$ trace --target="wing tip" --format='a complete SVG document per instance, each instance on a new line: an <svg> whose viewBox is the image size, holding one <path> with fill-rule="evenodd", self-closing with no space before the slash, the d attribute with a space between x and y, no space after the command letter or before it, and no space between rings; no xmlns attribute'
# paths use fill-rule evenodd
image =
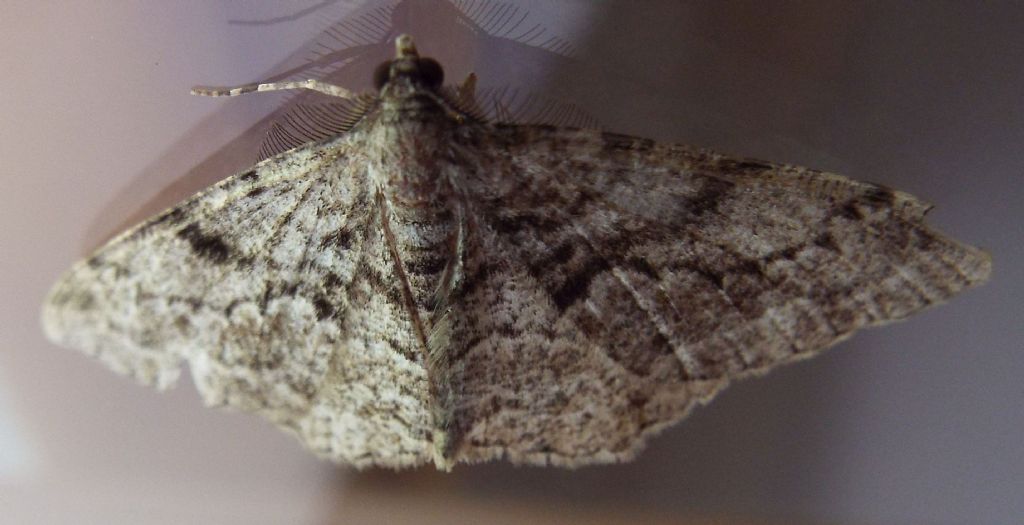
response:
<svg viewBox="0 0 1024 525"><path fill-rule="evenodd" d="M97 359L112 371L131 378L141 384L163 390L169 389L176 383L181 371L181 358L171 353L160 353L144 349L135 344L123 334L118 334L104 329L105 324L95 317L96 313L91 294L76 290L66 274L50 291L44 300L41 310L40 322L43 333L50 342L62 347L77 350Z"/></svg>

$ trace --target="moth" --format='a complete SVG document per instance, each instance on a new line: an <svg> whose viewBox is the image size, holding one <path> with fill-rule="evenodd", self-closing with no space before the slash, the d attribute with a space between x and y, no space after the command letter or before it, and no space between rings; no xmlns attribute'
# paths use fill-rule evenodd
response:
<svg viewBox="0 0 1024 525"><path fill-rule="evenodd" d="M360 95L361 116L348 132L281 153L221 182L124 233L67 272L52 289L43 311L44 330L53 342L89 353L115 371L162 389L173 385L185 360L206 403L257 413L289 432L322 457L357 466L409 467L429 463L447 471L456 463L506 459L516 463L569 466L630 460L647 439L708 401L731 381L815 355L863 328L898 320L988 279L990 255L930 230L922 221L929 205L906 193L792 165L733 158L715 152L589 129L487 122L472 109L472 78L456 91L445 89L439 62L419 55L410 36L397 37L395 58L377 68L375 93ZM303 87L354 100L346 89L312 80L196 91L213 96Z"/></svg>

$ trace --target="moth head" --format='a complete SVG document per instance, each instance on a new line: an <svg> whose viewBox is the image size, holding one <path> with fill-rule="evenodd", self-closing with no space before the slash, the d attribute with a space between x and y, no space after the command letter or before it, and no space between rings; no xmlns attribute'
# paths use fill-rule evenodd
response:
<svg viewBox="0 0 1024 525"><path fill-rule="evenodd" d="M396 55L394 59L380 64L374 72L374 87L380 91L385 85L393 83L406 83L412 86L436 90L441 87L444 79L444 73L442 67L436 60L419 56L412 38L408 35L401 35L395 39Z"/></svg>

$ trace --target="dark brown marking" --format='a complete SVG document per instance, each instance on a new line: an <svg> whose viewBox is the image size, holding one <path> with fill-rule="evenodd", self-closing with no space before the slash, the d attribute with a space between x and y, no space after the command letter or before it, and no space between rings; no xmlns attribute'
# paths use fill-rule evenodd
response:
<svg viewBox="0 0 1024 525"><path fill-rule="evenodd" d="M698 275L710 282L718 289L723 290L724 288L724 274L720 272L716 272L702 267L695 263L689 262L680 262L678 266Z"/></svg>
<svg viewBox="0 0 1024 525"><path fill-rule="evenodd" d="M482 262L468 278L464 279L460 292L463 296L467 296L473 293L479 285L489 280L493 272L497 267L486 262Z"/></svg>
<svg viewBox="0 0 1024 525"><path fill-rule="evenodd" d="M541 231L550 231L565 226L562 223L549 217L545 217L530 213L524 213L516 215L494 215L490 221L490 226L500 233L507 234L517 233L525 228L529 228Z"/></svg>
<svg viewBox="0 0 1024 525"><path fill-rule="evenodd" d="M167 211L153 220L146 229L154 227L160 224L175 224L181 221L186 215L186 210L192 207L187 205L183 205Z"/></svg>
<svg viewBox="0 0 1024 525"><path fill-rule="evenodd" d="M391 301L399 305L403 299L402 293L397 286L388 284L375 268L364 262L356 268L355 275L362 277L363 281L368 285L372 292L386 296Z"/></svg>
<svg viewBox="0 0 1024 525"><path fill-rule="evenodd" d="M814 244L820 247L837 253L843 252L830 232L824 232L814 239Z"/></svg>
<svg viewBox="0 0 1024 525"><path fill-rule="evenodd" d="M835 215L854 221L858 221L863 220L865 216L861 210L857 199L853 199L848 201L839 207L836 212Z"/></svg>
<svg viewBox="0 0 1024 525"><path fill-rule="evenodd" d="M594 278L599 274L609 270L610 266L606 260L600 257L592 257L578 271L568 276L561 286L551 294L552 299L559 311L564 311L587 293Z"/></svg>
<svg viewBox="0 0 1024 525"><path fill-rule="evenodd" d="M646 276L653 280L658 280L659 278L658 272L644 259L639 257L632 257L626 260L627 266L641 274Z"/></svg>
<svg viewBox="0 0 1024 525"><path fill-rule="evenodd" d="M607 255L609 254L613 257L620 257L630 252L633 247L638 244L656 239L660 232L656 230L627 230L623 229L614 236L603 240L601 243L603 245L602 252Z"/></svg>
<svg viewBox="0 0 1024 525"><path fill-rule="evenodd" d="M192 223L178 231L177 236L187 241L195 253L216 263L223 263L227 261L231 252L228 247L220 237L216 235L207 234L201 231L197 223Z"/></svg>
<svg viewBox="0 0 1024 525"><path fill-rule="evenodd" d="M764 162L756 160L743 160L732 163L725 163L722 168L740 171L765 171L774 169L774 166Z"/></svg>
<svg viewBox="0 0 1024 525"><path fill-rule="evenodd" d="M863 196L863 200L871 203L874 205L882 205L886 207L891 207L895 201L895 195L892 189L881 186L874 186L867 191Z"/></svg>
<svg viewBox="0 0 1024 525"><path fill-rule="evenodd" d="M343 282L339 276L332 272L327 274L326 279L325 277L324 285L327 290L332 290L337 288L343 284Z"/></svg>
<svg viewBox="0 0 1024 525"><path fill-rule="evenodd" d="M756 276L762 275L763 271L760 263L753 259L742 259L736 264L729 268L728 273L733 274L744 274Z"/></svg>
<svg viewBox="0 0 1024 525"><path fill-rule="evenodd" d="M601 135L603 142L604 148L611 151L620 150L630 150L640 152L648 151L654 147L656 143L652 139L640 138L614 133L605 132Z"/></svg>
<svg viewBox="0 0 1024 525"><path fill-rule="evenodd" d="M791 246L778 251L778 258L782 258L790 260L794 259L799 252L802 247L795 246Z"/></svg>
<svg viewBox="0 0 1024 525"><path fill-rule="evenodd" d="M772 252L762 258L759 264L762 269L777 261L782 260L792 261L801 250L802 250L803 246L790 246L785 248Z"/></svg>
<svg viewBox="0 0 1024 525"><path fill-rule="evenodd" d="M256 170L251 170L239 176L240 180L248 182L253 181L257 178L257 174Z"/></svg>
<svg viewBox="0 0 1024 525"><path fill-rule="evenodd" d="M409 261L406 266L406 269L409 274L420 275L435 275L444 270L448 263L448 259L444 257L428 256L423 256Z"/></svg>
<svg viewBox="0 0 1024 525"><path fill-rule="evenodd" d="M571 260L576 248L570 242L565 242L558 246L545 257L529 265L529 272L536 277L545 274L553 268L560 266Z"/></svg>
<svg viewBox="0 0 1024 525"><path fill-rule="evenodd" d="M327 235L321 240L320 245L321 249L333 246L348 250L351 246L351 233L343 228L335 231Z"/></svg>
<svg viewBox="0 0 1024 525"><path fill-rule="evenodd" d="M332 304L326 300L323 296L317 296L313 301L317 314L318 320L323 320L329 318L333 315L335 310Z"/></svg>
<svg viewBox="0 0 1024 525"><path fill-rule="evenodd" d="M687 197L679 208L680 215L677 220L684 224L692 222L708 213L714 212L725 197L732 191L734 184L730 182L709 177L705 177L700 189L691 197Z"/></svg>
<svg viewBox="0 0 1024 525"><path fill-rule="evenodd" d="M567 213L572 216L579 216L583 214L588 204L595 200L595 196L586 191L579 191L573 201L566 209Z"/></svg>
<svg viewBox="0 0 1024 525"><path fill-rule="evenodd" d="M490 223L491 227L497 232L501 234L515 234L528 227L537 230L550 231L563 225L559 222L532 214L525 213L512 216L504 216L500 215L494 216Z"/></svg>
<svg viewBox="0 0 1024 525"><path fill-rule="evenodd" d="M840 216L850 220L858 221L863 220L872 209L880 210L890 208L895 204L895 193L891 189L879 186L876 186L869 189L863 194L847 201L841 205L834 215Z"/></svg>

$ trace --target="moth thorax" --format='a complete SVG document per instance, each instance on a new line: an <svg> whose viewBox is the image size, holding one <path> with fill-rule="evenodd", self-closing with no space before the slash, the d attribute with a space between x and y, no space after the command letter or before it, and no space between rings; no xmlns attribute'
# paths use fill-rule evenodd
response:
<svg viewBox="0 0 1024 525"><path fill-rule="evenodd" d="M377 172L380 186L392 201L399 205L411 208L429 208L435 204L442 203L450 192L450 183L446 174L450 169L450 163L447 159L449 149L446 142L447 133L434 126L417 123L408 123L400 126L384 126L383 138L389 147L381 148L378 154Z"/></svg>

